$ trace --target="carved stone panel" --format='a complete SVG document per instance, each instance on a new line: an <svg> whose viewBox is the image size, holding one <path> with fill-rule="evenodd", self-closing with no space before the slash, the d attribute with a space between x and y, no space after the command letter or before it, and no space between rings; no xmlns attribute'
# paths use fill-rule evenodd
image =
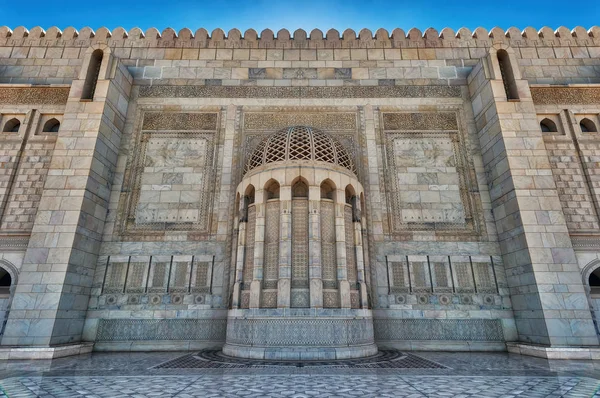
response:
<svg viewBox="0 0 600 398"><path fill-rule="evenodd" d="M335 226L334 201L322 200L320 206L321 247L322 271L323 289L337 289L337 264L336 247Z"/></svg>
<svg viewBox="0 0 600 398"><path fill-rule="evenodd" d="M218 113L166 113L150 112L143 115L142 129L137 136L138 141L134 143L135 150L125 177L118 222L124 235L163 234L167 231L192 231L200 233L208 233L210 229L211 212L215 182L214 147Z"/></svg>
<svg viewBox="0 0 600 398"><path fill-rule="evenodd" d="M304 199L294 199L292 205L292 288L308 288L308 200Z"/></svg>
<svg viewBox="0 0 600 398"><path fill-rule="evenodd" d="M250 205L248 208L248 220L246 228L246 238L243 273L243 282L242 287L245 291L250 289L250 285L253 279L254 261L255 232L256 224L256 209L255 205Z"/></svg>
<svg viewBox="0 0 600 398"><path fill-rule="evenodd" d="M268 289L276 289L279 276L279 229L280 202L277 200L271 200L266 205L266 216L265 239L264 275L263 288Z"/></svg>

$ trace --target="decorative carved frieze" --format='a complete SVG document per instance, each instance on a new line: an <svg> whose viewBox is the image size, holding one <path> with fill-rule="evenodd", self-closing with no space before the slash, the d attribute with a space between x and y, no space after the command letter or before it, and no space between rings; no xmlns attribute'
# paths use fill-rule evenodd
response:
<svg viewBox="0 0 600 398"><path fill-rule="evenodd" d="M218 115L217 113L185 113L163 112L146 112L144 118L142 128L144 130L208 130L213 131L217 129Z"/></svg>
<svg viewBox="0 0 600 398"><path fill-rule="evenodd" d="M70 87L4 87L0 89L0 104L7 105L40 104L53 104L57 105L66 104L69 95Z"/></svg>
<svg viewBox="0 0 600 398"><path fill-rule="evenodd" d="M462 89L458 86L361 86L339 87L268 87L246 86L214 86L206 85L184 86L165 86L155 85L153 86L141 86L139 93L140 98L313 98L318 99L325 98L460 98Z"/></svg>
<svg viewBox="0 0 600 398"><path fill-rule="evenodd" d="M374 329L376 341L415 340L428 341L505 341L503 333L501 321L498 319L374 319Z"/></svg>
<svg viewBox="0 0 600 398"><path fill-rule="evenodd" d="M594 87L531 87L531 92L533 100L536 105L561 105L565 104L576 105L583 105L592 104L596 105L600 104L600 88Z"/></svg>
<svg viewBox="0 0 600 398"><path fill-rule="evenodd" d="M350 112L345 113L337 112L273 112L249 112L244 114L244 130L269 130L273 131L282 129L291 126L308 126L330 132L333 130L348 130L352 131L356 130L356 112Z"/></svg>
<svg viewBox="0 0 600 398"><path fill-rule="evenodd" d="M100 342L115 341L165 340L224 341L226 332L226 325L227 321L224 319L100 319L98 329L96 340Z"/></svg>
<svg viewBox="0 0 600 398"><path fill-rule="evenodd" d="M458 130L456 115L454 112L432 112L430 113L383 113L384 130Z"/></svg>

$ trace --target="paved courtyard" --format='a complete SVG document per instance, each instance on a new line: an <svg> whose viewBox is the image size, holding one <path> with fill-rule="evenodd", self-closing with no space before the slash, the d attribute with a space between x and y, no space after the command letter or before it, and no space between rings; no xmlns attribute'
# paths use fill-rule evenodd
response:
<svg viewBox="0 0 600 398"><path fill-rule="evenodd" d="M90 355L45 361L0 361L0 397L137 397L176 397L180 398L205 397L435 397L600 397L600 361L552 361L503 353L452 353L432 352L412 353L411 358L419 360L421 365L429 363L443 365L429 368L375 368L326 364L283 366L275 364L262 364L238 366L234 363L213 362L202 368L156 368L160 366L190 353L95 353Z"/></svg>

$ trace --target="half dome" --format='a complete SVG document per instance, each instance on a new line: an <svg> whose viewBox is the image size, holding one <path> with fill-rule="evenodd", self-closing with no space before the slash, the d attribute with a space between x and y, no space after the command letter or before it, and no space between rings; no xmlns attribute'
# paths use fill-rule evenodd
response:
<svg viewBox="0 0 600 398"><path fill-rule="evenodd" d="M279 162L303 160L332 163L343 167L355 173L356 169L352 159L342 144L330 135L311 127L303 126L291 126L273 134L261 141L249 159L246 165L245 172L266 164Z"/></svg>

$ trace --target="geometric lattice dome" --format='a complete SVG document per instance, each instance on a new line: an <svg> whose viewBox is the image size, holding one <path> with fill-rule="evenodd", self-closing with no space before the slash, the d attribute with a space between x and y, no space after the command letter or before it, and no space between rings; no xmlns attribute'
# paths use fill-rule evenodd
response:
<svg viewBox="0 0 600 398"><path fill-rule="evenodd" d="M302 126L292 126L279 131L271 135L262 141L257 147L252 155L250 156L246 165L245 172L265 164L277 162L300 160L304 160L325 162L339 165L348 169L353 172L357 172L352 160L348 153L341 143L329 135L321 131L310 127Z"/></svg>

